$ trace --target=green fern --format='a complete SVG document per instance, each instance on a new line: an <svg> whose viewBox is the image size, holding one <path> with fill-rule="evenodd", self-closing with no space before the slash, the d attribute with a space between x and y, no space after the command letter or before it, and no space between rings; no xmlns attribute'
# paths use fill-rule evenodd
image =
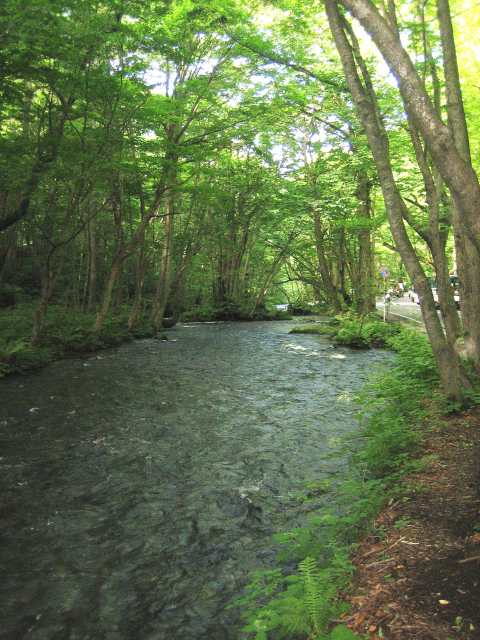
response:
<svg viewBox="0 0 480 640"><path fill-rule="evenodd" d="M29 345L23 339L11 340L6 340L2 339L0 342L0 358L6 360L18 353L29 349Z"/></svg>
<svg viewBox="0 0 480 640"><path fill-rule="evenodd" d="M305 592L304 599L309 618L309 621L312 631L319 633L325 622L324 617L325 613L324 590L320 581L319 568L316 560L312 557L308 557L299 563L299 571L303 580L304 592Z"/></svg>
<svg viewBox="0 0 480 640"><path fill-rule="evenodd" d="M347 627L343 625L337 625L331 632L328 637L328 640L360 640L360 636L356 634Z"/></svg>

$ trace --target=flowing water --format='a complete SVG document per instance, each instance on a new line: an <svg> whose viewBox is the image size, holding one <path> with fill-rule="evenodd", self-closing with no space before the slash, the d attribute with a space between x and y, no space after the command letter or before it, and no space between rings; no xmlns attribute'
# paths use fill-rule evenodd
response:
<svg viewBox="0 0 480 640"><path fill-rule="evenodd" d="M305 507L295 498L309 480L342 477L349 462L344 437L354 440L358 430L351 394L358 389L376 364L389 359L388 353L335 349L322 337L287 334L292 324L277 322L183 325L169 332L169 342L150 340L134 342L89 358L60 361L35 374L0 381L0 468L3 486L0 502L1 545L0 550L0 637L11 640L235 640L240 637L237 612L226 609L227 603L240 592L252 569L267 567L273 560L271 534L298 524L305 518Z"/></svg>

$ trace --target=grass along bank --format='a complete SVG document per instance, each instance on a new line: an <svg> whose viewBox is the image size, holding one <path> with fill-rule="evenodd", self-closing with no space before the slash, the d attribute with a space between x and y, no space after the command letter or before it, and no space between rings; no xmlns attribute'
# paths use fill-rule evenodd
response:
<svg viewBox="0 0 480 640"><path fill-rule="evenodd" d="M311 640L350 640L361 637L406 639L421 638L471 638L479 636L462 636L459 629L469 625L475 626L476 622L451 610L450 636L417 636L411 628L395 636L386 635L374 608L369 607L368 582L358 582L364 568L373 566L389 568L383 580L374 584L378 594L393 577L389 563L388 546L375 557L377 547L364 549L366 545L389 538L386 525L380 514L398 504L407 504L412 495L412 479L432 468L435 458L428 446L433 426L442 424L451 408L443 399L438 389L438 376L430 347L424 335L414 330L387 324L390 335L381 334L383 343L397 352L394 365L378 374L376 379L364 388L358 398L363 434L363 446L354 454L350 477L342 485L330 489L329 503L336 506L311 517L307 526L276 535L275 542L281 545L276 569L256 573L239 602L246 623L243 637L262 640L307 638ZM371 330L377 321L362 322L349 317L346 322L337 321L331 325L312 324L300 332L328 334L344 345L346 336L361 336L361 347L376 343L379 335ZM405 602L400 595L392 610L392 619L403 611ZM407 521L395 519L391 524L398 532ZM424 513L428 537L429 517L434 521L435 512ZM318 491L325 492L325 486L319 486Z"/></svg>

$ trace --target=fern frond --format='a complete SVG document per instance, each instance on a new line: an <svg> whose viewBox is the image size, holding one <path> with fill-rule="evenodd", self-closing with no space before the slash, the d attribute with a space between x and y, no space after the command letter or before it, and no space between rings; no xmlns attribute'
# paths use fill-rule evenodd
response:
<svg viewBox="0 0 480 640"><path fill-rule="evenodd" d="M308 557L299 563L299 570L303 580L305 597L305 604L309 616L309 620L312 630L316 633L320 632L323 625L322 614L325 604L322 591L319 568L317 562L314 558Z"/></svg>

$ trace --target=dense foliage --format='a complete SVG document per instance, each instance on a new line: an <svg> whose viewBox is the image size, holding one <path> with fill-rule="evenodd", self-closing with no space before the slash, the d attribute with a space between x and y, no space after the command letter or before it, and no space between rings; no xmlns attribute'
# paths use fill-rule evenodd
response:
<svg viewBox="0 0 480 640"><path fill-rule="evenodd" d="M53 304L81 314L96 314L89 330L99 336L110 316L126 315L128 331L148 322L155 332L181 318L262 318L275 303L322 303L338 312L352 309L361 315L373 312L380 287L379 266L388 267L393 280L410 280L418 291L426 327L446 393L460 401L466 381L462 357L480 367L480 292L477 208L480 191L470 148L477 145L478 94L470 86L474 71L466 56L475 34L467 29L460 38L457 58L448 1L376 7L370 0L325 0L325 10L304 2L158 0L142 3L131 0L112 3L70 0L24 2L9 0L0 9L1 54L0 95L0 304L6 308L18 302L35 302L30 339L33 347L48 341L48 307ZM460 277L462 319L458 317L448 273L457 270ZM443 325L439 322L429 284L436 278ZM465 112L458 69L467 77ZM452 7L461 17L471 9L459 0ZM373 41L358 31L350 18L356 17Z"/></svg>
<svg viewBox="0 0 480 640"><path fill-rule="evenodd" d="M256 317L275 302L300 303L316 299L339 309L353 304L360 310L372 310L374 289L371 232L375 225L369 205L374 170L349 102L337 90L338 63L322 61L322 76L332 79L330 86L272 59L281 48L286 59L301 55L300 47L288 35L289 15L261 6L242 9L234 2L192 3L188 0L144 3L48 2L23 3L10 0L0 10L2 46L0 163L0 303L5 309L18 302L35 303L31 339L34 346L46 341L48 308L52 303L78 313L96 313L91 331L100 333L108 316L129 306L128 329L147 319L157 331L167 318Z"/></svg>

